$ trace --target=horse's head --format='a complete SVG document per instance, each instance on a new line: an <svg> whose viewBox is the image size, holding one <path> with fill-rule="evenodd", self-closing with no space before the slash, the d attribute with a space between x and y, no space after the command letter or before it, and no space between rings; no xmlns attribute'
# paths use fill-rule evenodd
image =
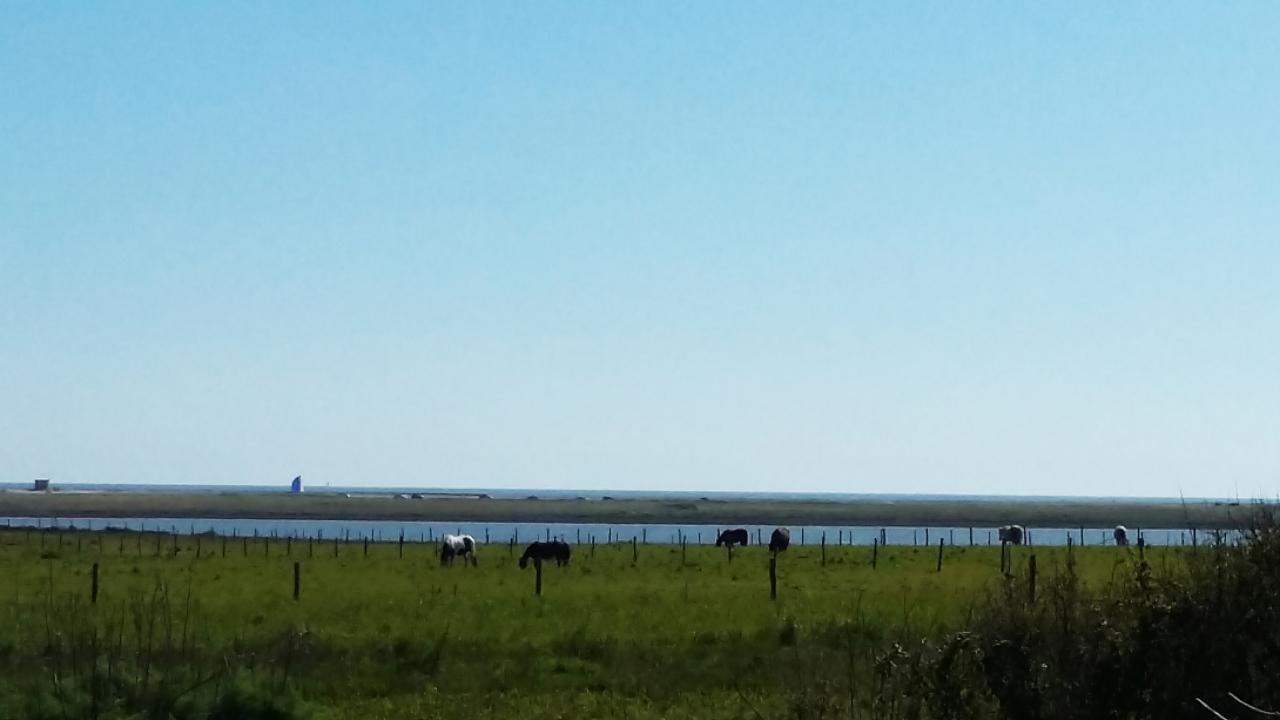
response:
<svg viewBox="0 0 1280 720"><path fill-rule="evenodd" d="M525 569L528 564L528 554L523 556L518 560L518 565L521 569Z"/></svg>

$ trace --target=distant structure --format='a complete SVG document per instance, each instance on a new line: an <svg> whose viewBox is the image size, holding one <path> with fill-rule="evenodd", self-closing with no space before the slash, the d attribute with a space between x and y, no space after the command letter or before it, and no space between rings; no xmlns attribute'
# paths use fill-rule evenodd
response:
<svg viewBox="0 0 1280 720"><path fill-rule="evenodd" d="M292 480L290 490L291 493L303 493L302 477L298 476Z"/></svg>
<svg viewBox="0 0 1280 720"><path fill-rule="evenodd" d="M34 479L33 490L39 492L49 492L50 480L46 478Z"/></svg>

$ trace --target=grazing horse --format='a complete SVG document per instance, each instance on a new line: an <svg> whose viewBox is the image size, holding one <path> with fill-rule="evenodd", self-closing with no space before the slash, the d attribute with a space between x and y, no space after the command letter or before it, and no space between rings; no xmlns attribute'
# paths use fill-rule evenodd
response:
<svg viewBox="0 0 1280 720"><path fill-rule="evenodd" d="M1014 545L1022 545L1025 534L1025 528L1020 525L1001 526L998 530L999 539L1002 543L1007 542Z"/></svg>
<svg viewBox="0 0 1280 720"><path fill-rule="evenodd" d="M569 565L571 553L570 544L556 540L547 542L536 541L528 545L519 562L519 568L525 569L531 559L536 561L555 560L557 566Z"/></svg>
<svg viewBox="0 0 1280 720"><path fill-rule="evenodd" d="M732 546L735 545L748 545L749 535L747 529L737 528L739 529L725 530L719 535L715 543L717 547L724 545Z"/></svg>
<svg viewBox="0 0 1280 720"><path fill-rule="evenodd" d="M1117 525L1114 530L1113 535L1115 542L1117 546L1124 546L1128 545L1127 529L1122 525Z"/></svg>
<svg viewBox="0 0 1280 720"><path fill-rule="evenodd" d="M788 528L777 528L772 531L769 544L769 548L771 552L775 553L786 550L789 546L790 540L790 533Z"/></svg>
<svg viewBox="0 0 1280 720"><path fill-rule="evenodd" d="M445 534L442 539L440 557L442 565L452 565L454 558L462 555L465 565L468 559L473 566L479 566L475 552L476 542L471 535L459 535Z"/></svg>

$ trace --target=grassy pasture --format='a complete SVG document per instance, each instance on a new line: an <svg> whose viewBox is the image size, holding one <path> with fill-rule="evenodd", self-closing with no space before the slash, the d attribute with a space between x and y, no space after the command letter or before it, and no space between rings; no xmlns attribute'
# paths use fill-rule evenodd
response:
<svg viewBox="0 0 1280 720"><path fill-rule="evenodd" d="M236 667L278 691L288 688L318 717L600 717L749 717L777 715L787 694L815 678L846 682L852 690L874 683L875 663L891 646L963 627L975 603L1008 583L1012 592L1027 592L1028 558L1035 553L1040 584L1071 568L1088 585L1129 571L1136 549L1105 548L1014 548L1012 578L999 573L999 547L947 547L938 573L938 547L889 546L880 550L875 569L870 546L827 546L825 566L818 545L794 546L778 560L778 600L769 600L768 552L759 546L736 550L731 563L724 549L694 546L639 545L634 563L631 543L576 547L570 567L544 566L543 597L534 596L534 570L515 566L521 548L481 546L478 567L440 567L433 545L385 543L340 543L303 541L225 539L206 536L175 538L152 533L0 531L0 659L6 666L0 692L12 704L48 685L48 676L102 673L79 656L109 657L114 646L135 665L149 652L157 669ZM1147 550L1156 572L1171 572L1182 547ZM92 564L98 563L99 596L90 604ZM301 597L293 600L293 562L300 563ZM130 681L136 686L142 671L131 664Z"/></svg>

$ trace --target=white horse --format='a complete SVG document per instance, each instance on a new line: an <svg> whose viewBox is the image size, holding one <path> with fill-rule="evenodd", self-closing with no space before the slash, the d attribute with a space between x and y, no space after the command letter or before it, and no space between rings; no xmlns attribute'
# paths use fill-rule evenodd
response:
<svg viewBox="0 0 1280 720"><path fill-rule="evenodd" d="M1022 545L1025 534L1025 528L1020 525L1009 525L998 528L998 535L999 539L1002 543L1007 542L1014 545Z"/></svg>
<svg viewBox="0 0 1280 720"><path fill-rule="evenodd" d="M451 565L456 556L462 556L465 564L468 558L473 566L478 565L475 551L476 547L476 540L470 535L465 534L461 535L445 534L442 539L440 557L442 565Z"/></svg>
<svg viewBox="0 0 1280 720"><path fill-rule="evenodd" d="M1113 535L1117 546L1124 546L1128 545L1127 530L1124 525L1117 525L1114 530Z"/></svg>

